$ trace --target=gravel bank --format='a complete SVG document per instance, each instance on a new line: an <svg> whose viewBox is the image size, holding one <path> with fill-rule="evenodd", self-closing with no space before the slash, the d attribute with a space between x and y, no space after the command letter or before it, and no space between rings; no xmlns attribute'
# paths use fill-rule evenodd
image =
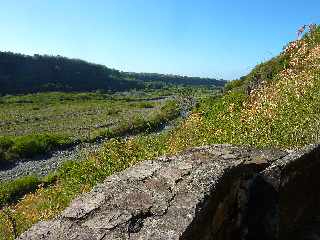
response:
<svg viewBox="0 0 320 240"><path fill-rule="evenodd" d="M66 161L71 160L79 160L83 158L85 153L97 150L104 143L102 142L99 143L89 144L90 143L80 144L66 150L58 151L46 156L42 156L28 161L21 161L9 169L0 170L0 181L11 180L20 177L28 175L33 175L44 176L58 168L60 164Z"/></svg>

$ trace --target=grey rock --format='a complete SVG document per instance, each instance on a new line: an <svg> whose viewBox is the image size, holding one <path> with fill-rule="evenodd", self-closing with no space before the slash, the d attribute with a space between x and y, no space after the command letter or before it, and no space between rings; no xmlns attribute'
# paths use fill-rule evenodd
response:
<svg viewBox="0 0 320 240"><path fill-rule="evenodd" d="M287 239L320 239L320 183L319 179L320 165L320 146L315 145L296 151L262 150L230 145L213 145L191 149L177 156L163 157L150 161L142 162L122 172L112 175L90 192L76 198L61 215L51 221L38 223L19 237L20 240L34 240L38 239L55 240L69 239L118 240L122 239L143 240L197 240L231 240L235 239L250 240L257 239L264 240Z"/></svg>
<svg viewBox="0 0 320 240"><path fill-rule="evenodd" d="M90 192L85 194L74 200L68 208L57 218L48 222L41 222L35 225L28 231L22 234L19 239L139 239L190 239L201 230L199 237L212 234L212 227L196 226L197 222L203 222L202 216L211 222L222 223L215 231L221 231L226 220L224 215L229 208L223 204L229 204L237 194L233 192L229 198L227 196L232 188L238 184L241 178L251 176L266 167L267 162L276 160L275 155L266 150L255 150L229 145L214 145L206 147L194 148L178 156L164 157L151 161L146 161L136 165L122 172L109 177L101 184L97 186ZM286 152L274 151L280 156L286 155ZM206 218L206 211L210 212L210 216ZM217 214L215 209L220 209Z"/></svg>

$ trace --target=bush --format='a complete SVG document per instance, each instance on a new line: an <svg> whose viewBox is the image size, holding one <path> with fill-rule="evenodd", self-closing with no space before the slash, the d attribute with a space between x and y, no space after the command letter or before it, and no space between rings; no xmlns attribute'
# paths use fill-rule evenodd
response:
<svg viewBox="0 0 320 240"><path fill-rule="evenodd" d="M180 109L176 101L170 100L169 100L161 107L160 111L161 117L168 121L173 119L179 116L180 112Z"/></svg>
<svg viewBox="0 0 320 240"><path fill-rule="evenodd" d="M0 164L2 165L8 160L10 160L9 153L9 151L8 150L13 146L14 142L11 138L7 137L0 137Z"/></svg>
<svg viewBox="0 0 320 240"><path fill-rule="evenodd" d="M123 136L127 134L135 134L145 132L151 132L156 130L160 128L164 124L178 117L180 113L180 110L178 105L175 101L171 100L165 103L159 110L154 112L146 117L139 115L134 116L132 119L126 119L124 118L120 120L118 125L115 127L103 130L100 130L93 134L94 136L93 140L102 137L111 138Z"/></svg>
<svg viewBox="0 0 320 240"><path fill-rule="evenodd" d="M27 177L20 178L12 181L0 183L0 207L1 207L9 203L11 203L19 199L19 198L23 196L27 193L32 192L37 189L38 185L42 182L35 176L25 176Z"/></svg>
<svg viewBox="0 0 320 240"><path fill-rule="evenodd" d="M224 91L229 91L234 89L239 88L243 85L245 78L246 77L242 77L239 79L231 81L226 84L224 89L226 90Z"/></svg>
<svg viewBox="0 0 320 240"><path fill-rule="evenodd" d="M111 115L112 116L118 114L120 111L121 113L121 110L115 107L113 107L109 109L108 110L106 113L107 115Z"/></svg>
<svg viewBox="0 0 320 240"><path fill-rule="evenodd" d="M37 135L31 135L15 137L0 137L0 164L8 163L8 161L14 161L21 158L30 158L34 156L39 154L43 154L48 152L59 147L68 145L72 143L70 139L66 137L62 136L53 135L47 134L41 134Z"/></svg>
<svg viewBox="0 0 320 240"><path fill-rule="evenodd" d="M225 86L225 90L228 91L232 90L233 91L240 91L250 93L250 90L258 88L263 82L268 82L272 81L275 76L281 71L287 67L289 59L289 56L286 54L282 54L256 66L247 76L244 76L239 79L228 82Z"/></svg>
<svg viewBox="0 0 320 240"><path fill-rule="evenodd" d="M144 101L146 102L141 102L138 104L136 105L140 108L152 108L156 105L152 102L150 102Z"/></svg>
<svg viewBox="0 0 320 240"><path fill-rule="evenodd" d="M33 192L40 186L47 187L57 182L58 176L56 173L51 173L41 179L36 176L27 176L19 178L14 180L10 180L3 182L0 183L0 207L3 207L5 205L15 202L25 195L25 194Z"/></svg>

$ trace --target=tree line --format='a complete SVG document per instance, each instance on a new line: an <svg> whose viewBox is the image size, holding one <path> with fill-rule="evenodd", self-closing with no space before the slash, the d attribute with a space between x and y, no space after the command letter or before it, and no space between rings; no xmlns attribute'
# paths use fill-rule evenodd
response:
<svg viewBox="0 0 320 240"><path fill-rule="evenodd" d="M109 68L103 65L91 63L78 59L72 59L60 56L40 55L36 54L32 56L8 52L0 52L0 94L17 94L38 92L47 91L93 91L97 90L114 91L126 91L132 89L142 89L147 87L156 88L160 88L166 85L206 85L223 86L226 82L213 79L160 74L138 73L128 73Z"/></svg>

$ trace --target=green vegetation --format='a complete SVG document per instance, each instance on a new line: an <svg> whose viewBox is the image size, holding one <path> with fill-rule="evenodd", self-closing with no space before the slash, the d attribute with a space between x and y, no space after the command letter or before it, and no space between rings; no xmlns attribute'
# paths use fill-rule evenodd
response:
<svg viewBox="0 0 320 240"><path fill-rule="evenodd" d="M155 107L154 103L150 102L142 102L135 104L140 108L151 108Z"/></svg>
<svg viewBox="0 0 320 240"><path fill-rule="evenodd" d="M297 148L313 143L319 142L320 136L320 94L320 37L320 29L316 28L299 40L290 43L285 49L281 55L263 64L258 65L249 75L227 85L225 94L221 97L209 97L202 100L194 114L189 117L176 131L172 147L176 152L192 146L216 143L228 143L260 147ZM257 73L262 77L257 82ZM251 85L250 91L246 90Z"/></svg>
<svg viewBox="0 0 320 240"><path fill-rule="evenodd" d="M260 86L263 83L270 82L281 70L285 69L288 65L289 58L288 55L283 54L273 58L270 60L266 62L262 63L258 65L246 76L241 77L240 79L229 82L226 84L225 89L227 91L233 90L247 91L251 91L256 88Z"/></svg>
<svg viewBox="0 0 320 240"><path fill-rule="evenodd" d="M36 176L28 176L26 177L20 178L16 180L11 181L2 183L0 183L0 206L2 206L8 203L11 203L17 200L25 194L28 193L33 192L38 186L41 182Z"/></svg>
<svg viewBox="0 0 320 240"><path fill-rule="evenodd" d="M132 96L131 103L126 99L109 94L93 93L56 93L42 93L17 96L6 96L1 98L2 102L0 112L0 135L5 136L11 136L32 135L42 133L47 133L67 136L73 139L80 139L82 140L91 138L92 131L110 126L115 125L119 118L125 118L135 113L140 114L144 114L150 111L143 106L141 101L137 102L140 104L132 104L134 100L140 100ZM161 102L155 102L153 107L158 107Z"/></svg>
<svg viewBox="0 0 320 240"><path fill-rule="evenodd" d="M27 176L23 177L10 181L8 181L0 182L0 207L2 207L8 204L14 203L15 202L25 195L25 194L33 192L39 188L40 187L47 187L51 184L55 183L57 179L57 174L53 173L41 178L40 178L36 176Z"/></svg>
<svg viewBox="0 0 320 240"><path fill-rule="evenodd" d="M113 138L129 134L135 134L143 132L146 133L150 133L159 129L172 120L176 118L180 115L180 110L178 105L176 101L171 100L167 100L160 108L156 110L145 116L141 115L135 115L131 118L123 119L120 120L118 125L98 132L98 137L109 138Z"/></svg>
<svg viewBox="0 0 320 240"><path fill-rule="evenodd" d="M30 56L20 54L16 54L8 52L0 52L0 80L1 88L0 93L5 94L27 93L43 91L93 91L99 89L105 90L120 91L132 89L140 89L145 86L137 81L131 81L124 78L119 71L101 65L89 63L78 59L70 59L59 56L38 55Z"/></svg>
<svg viewBox="0 0 320 240"><path fill-rule="evenodd" d="M30 158L36 155L43 154L59 148L67 147L80 141L90 142L100 138L108 138L122 136L126 134L134 134L143 131L151 131L155 130L179 115L179 108L175 101L162 99L151 101L141 99L142 97L126 95L126 99L120 95L96 93L57 93L42 93L17 96L6 96L1 98L0 121L0 164L4 165L18 159ZM157 93L143 94L144 99L147 99L154 96L158 96Z"/></svg>
<svg viewBox="0 0 320 240"><path fill-rule="evenodd" d="M72 143L70 139L66 137L47 134L40 134L36 135L30 135L14 137L0 137L0 165L6 164L8 161L12 161L17 159L30 158L36 155L42 154L58 148L63 146L67 146Z"/></svg>
<svg viewBox="0 0 320 240"><path fill-rule="evenodd" d="M226 82L222 79L218 80L209 78L191 77L175 75L166 74L146 73L123 73L125 74L130 78L128 79L142 81L148 88L155 89L164 87L168 85L176 85L193 86L198 87L203 86L215 88L219 87L222 88L225 84Z"/></svg>

